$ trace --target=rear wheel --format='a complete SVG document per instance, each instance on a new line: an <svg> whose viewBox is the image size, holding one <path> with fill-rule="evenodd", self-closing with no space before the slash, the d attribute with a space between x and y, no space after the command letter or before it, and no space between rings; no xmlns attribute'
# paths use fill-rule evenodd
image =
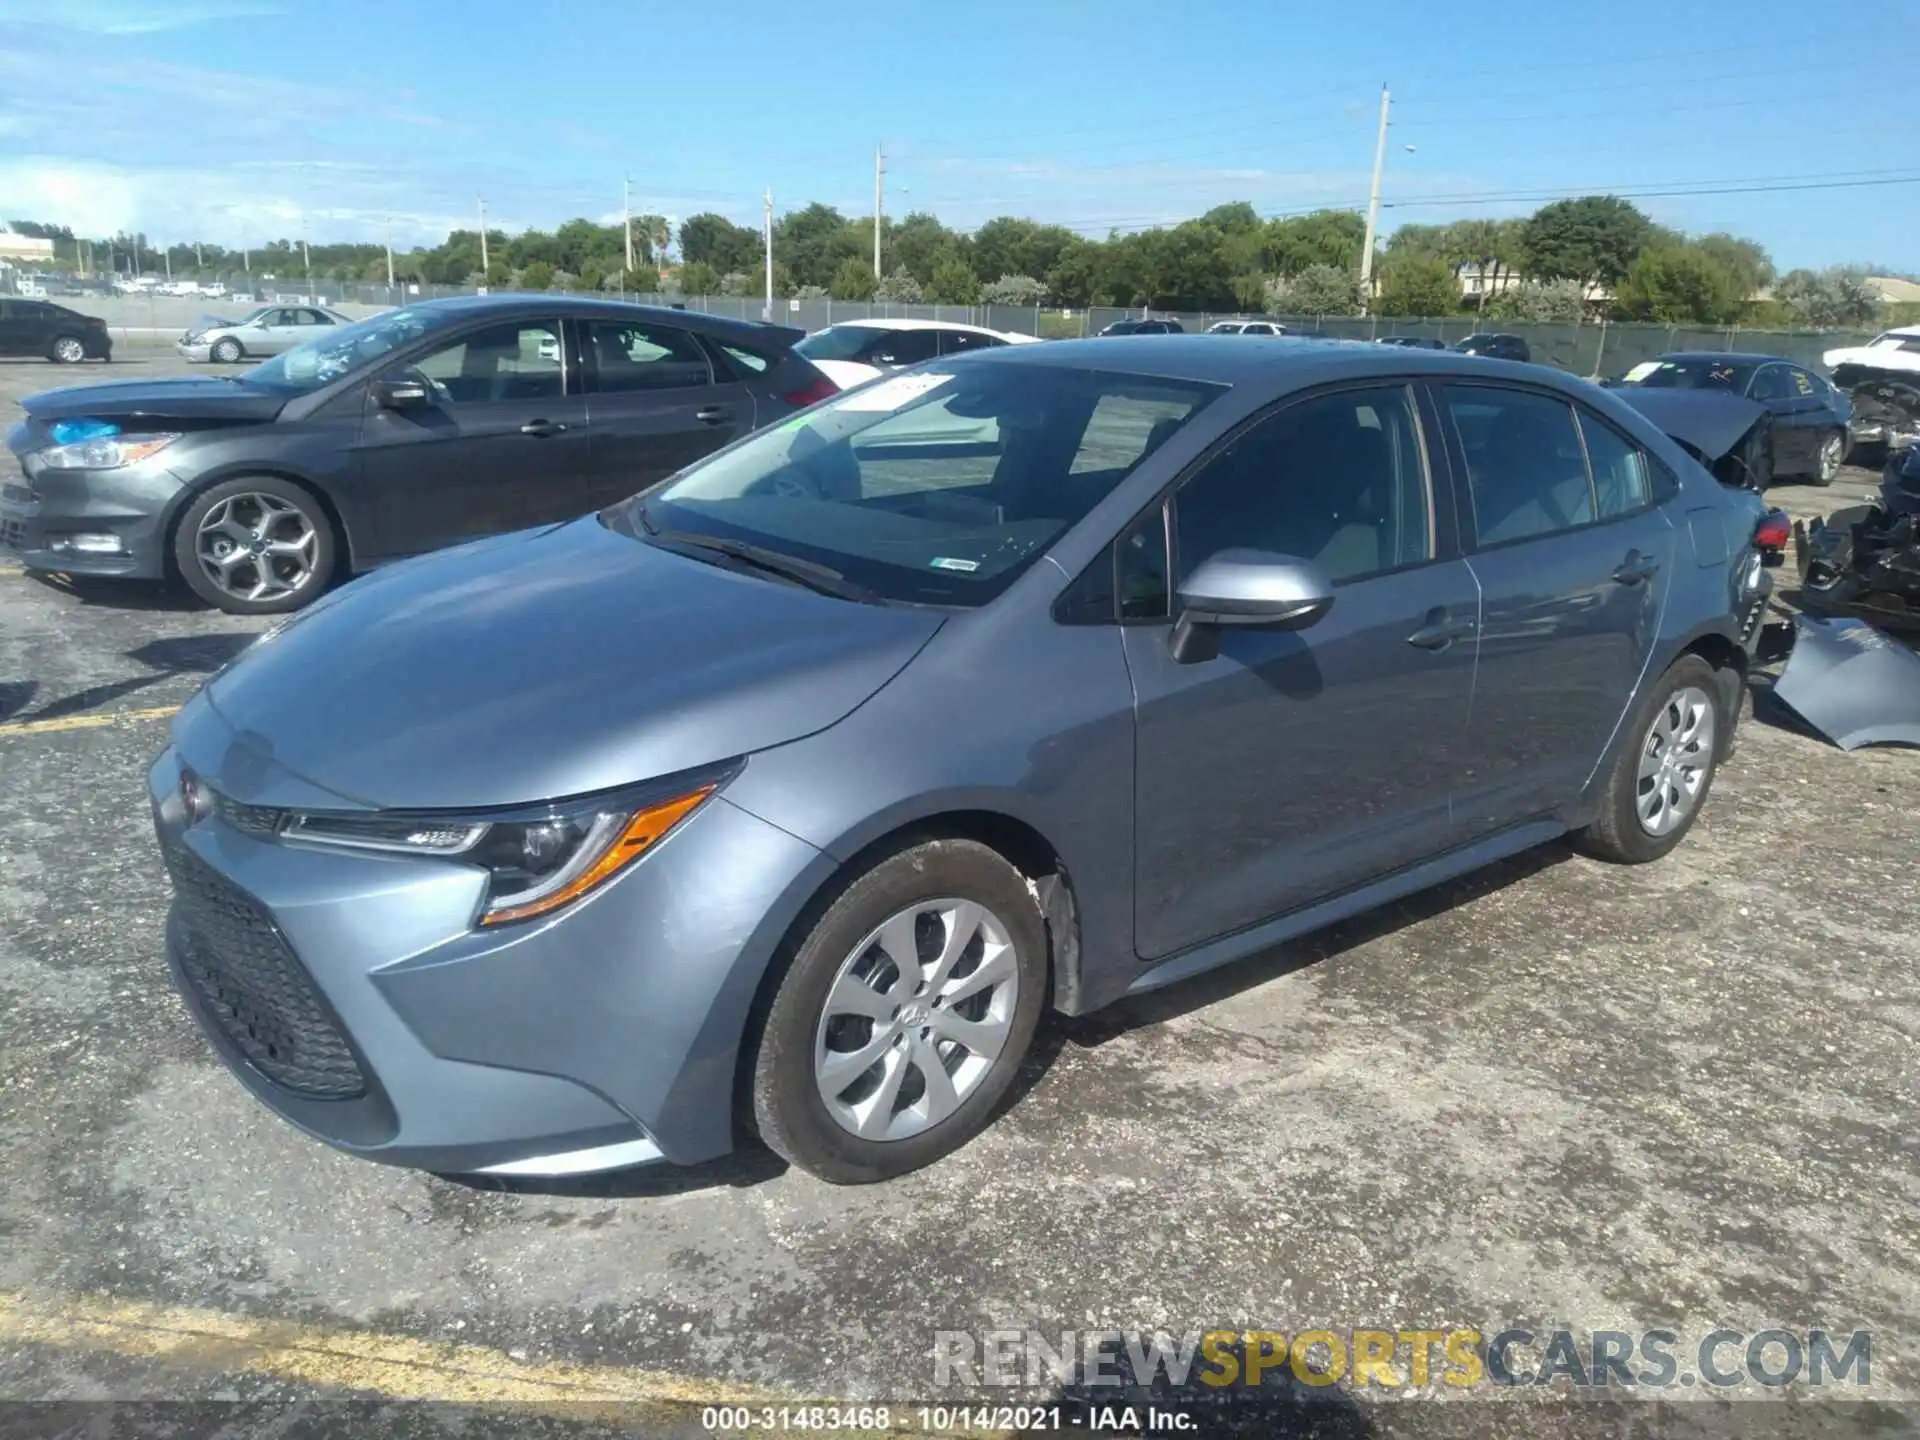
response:
<svg viewBox="0 0 1920 1440"><path fill-rule="evenodd" d="M224 337L215 343L210 349L210 358L216 362L226 364L236 363L242 359L244 352L241 343L232 337Z"/></svg>
<svg viewBox="0 0 1920 1440"><path fill-rule="evenodd" d="M235 479L212 487L191 502L176 527L173 554L183 580L202 600L228 613L248 615L280 613L300 608L323 592L335 564L335 537L330 523L314 495L293 482L265 476Z"/></svg>
<svg viewBox="0 0 1920 1440"><path fill-rule="evenodd" d="M1815 473L1812 478L1815 485L1823 487L1831 485L1838 476L1846 455L1847 439L1845 432L1835 428L1822 436L1817 452Z"/></svg>
<svg viewBox="0 0 1920 1440"><path fill-rule="evenodd" d="M77 337L69 335L62 335L53 340L49 353L50 359L59 364L78 364L86 358L84 343Z"/></svg>
<svg viewBox="0 0 1920 1440"><path fill-rule="evenodd" d="M925 841L881 860L842 891L800 940L767 1014L754 1059L751 1100L754 1123L764 1143L792 1163L830 1182L857 1183L888 1179L940 1159L977 1134L1006 1093L1032 1038L1044 1000L1049 970L1045 925L1025 877L989 848L971 840Z"/></svg>
<svg viewBox="0 0 1920 1440"><path fill-rule="evenodd" d="M1734 718L1726 713L1723 687L1715 668L1698 655L1685 655L1675 662L1650 689L1630 721L1629 741L1621 746L1607 779L1599 816L1575 838L1582 849L1600 858L1626 863L1642 863L1663 857L1677 845L1695 822L1710 790L1725 733Z"/></svg>

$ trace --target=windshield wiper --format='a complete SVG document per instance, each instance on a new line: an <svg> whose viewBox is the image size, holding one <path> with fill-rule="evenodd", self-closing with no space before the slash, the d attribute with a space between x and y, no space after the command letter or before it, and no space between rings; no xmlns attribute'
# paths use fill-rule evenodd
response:
<svg viewBox="0 0 1920 1440"><path fill-rule="evenodd" d="M876 593L846 579L842 572L832 567L741 541L697 533L657 528L642 506L641 513L642 523L651 539L669 548L699 551L720 555L753 569L790 581L815 592L866 604L884 603Z"/></svg>

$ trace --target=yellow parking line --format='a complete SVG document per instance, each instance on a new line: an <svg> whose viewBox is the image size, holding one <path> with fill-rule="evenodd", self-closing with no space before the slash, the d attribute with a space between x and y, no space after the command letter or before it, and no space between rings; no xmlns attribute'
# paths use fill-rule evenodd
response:
<svg viewBox="0 0 1920 1440"><path fill-rule="evenodd" d="M44 1297L0 1290L0 1345L29 1343L143 1359L171 1360L227 1372L242 1371L307 1384L379 1393L393 1399L474 1404L584 1403L673 1404L681 1405L793 1403L802 1397L765 1388L643 1370L521 1360L489 1347L365 1332L331 1330L312 1325L87 1295Z"/></svg>
<svg viewBox="0 0 1920 1440"><path fill-rule="evenodd" d="M0 739L19 735L55 733L130 724L167 718L179 712L180 706L166 706L56 717L51 719L19 721L0 724Z"/></svg>

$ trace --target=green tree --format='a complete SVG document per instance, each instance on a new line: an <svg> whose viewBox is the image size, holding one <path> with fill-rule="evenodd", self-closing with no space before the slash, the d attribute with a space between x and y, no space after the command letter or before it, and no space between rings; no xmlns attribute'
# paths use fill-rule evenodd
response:
<svg viewBox="0 0 1920 1440"><path fill-rule="evenodd" d="M707 264L722 275L734 271L749 272L763 260L763 238L760 230L739 226L717 214L706 212L686 218L678 228L682 262Z"/></svg>
<svg viewBox="0 0 1920 1440"><path fill-rule="evenodd" d="M1692 245L1663 245L1643 251L1634 261L1615 289L1615 311L1624 317L1673 324L1723 324L1738 318L1744 296L1734 275L1712 255Z"/></svg>
<svg viewBox="0 0 1920 1440"><path fill-rule="evenodd" d="M875 298L880 301L896 303L921 303L925 297L922 286L902 265L883 278L876 287Z"/></svg>
<svg viewBox="0 0 1920 1440"><path fill-rule="evenodd" d="M1323 209L1307 215L1271 221L1267 227L1261 249L1262 270L1283 276L1293 276L1316 264L1357 271L1365 236L1365 218L1356 212Z"/></svg>
<svg viewBox="0 0 1920 1440"><path fill-rule="evenodd" d="M1572 281L1525 281L1518 285L1501 290L1483 305L1483 312L1489 319L1539 323L1576 323L1585 317L1586 306L1583 287Z"/></svg>
<svg viewBox="0 0 1920 1440"><path fill-rule="evenodd" d="M1360 313L1361 299L1356 275L1344 267L1323 263L1308 266L1292 277L1277 283L1271 305L1275 312L1319 316L1350 316Z"/></svg>
<svg viewBox="0 0 1920 1440"><path fill-rule="evenodd" d="M978 277L965 260L953 253L938 262L926 287L927 299L938 304L974 305L979 302L981 286Z"/></svg>
<svg viewBox="0 0 1920 1440"><path fill-rule="evenodd" d="M536 260L526 265L520 273L519 284L522 289L533 291L543 291L551 289L554 283L555 273L553 266L544 260Z"/></svg>
<svg viewBox="0 0 1920 1440"><path fill-rule="evenodd" d="M1821 272L1799 269L1789 272L1775 287L1775 297L1787 307L1801 324L1823 328L1838 328L1870 325L1877 319L1879 308L1878 294L1867 282L1867 272L1857 267L1835 267Z"/></svg>
<svg viewBox="0 0 1920 1440"><path fill-rule="evenodd" d="M870 234L865 243L843 215L832 207L816 202L800 210L788 212L775 224L774 253L789 268L796 282L804 286L828 286L842 261L858 257L870 249Z"/></svg>
<svg viewBox="0 0 1920 1440"><path fill-rule="evenodd" d="M722 293L722 280L720 274L713 265L704 261L689 260L682 263L679 273L679 287L683 294L691 296L707 296Z"/></svg>
<svg viewBox="0 0 1920 1440"><path fill-rule="evenodd" d="M1063 251L1060 257L1044 276L1047 288L1060 304L1075 307L1111 304L1114 296L1108 278L1108 256L1104 246L1076 236L1074 244Z"/></svg>
<svg viewBox="0 0 1920 1440"><path fill-rule="evenodd" d="M897 226L890 227L883 235L883 253L890 266L905 269L924 286L930 282L934 270L941 260L953 255L966 260L967 242L932 215L922 212L909 213Z"/></svg>
<svg viewBox="0 0 1920 1440"><path fill-rule="evenodd" d="M1750 298L1773 283L1776 273L1770 255L1760 243L1721 232L1701 236L1694 244L1726 269L1738 285L1743 300Z"/></svg>
<svg viewBox="0 0 1920 1440"><path fill-rule="evenodd" d="M1380 290L1373 308L1376 313L1389 316L1420 317L1449 315L1458 311L1460 298L1459 282L1453 265L1442 259L1413 255L1389 256L1382 264Z"/></svg>
<svg viewBox="0 0 1920 1440"><path fill-rule="evenodd" d="M1649 238L1650 221L1628 201L1613 196L1597 195L1555 202L1542 207L1526 220L1522 238L1528 271L1537 278L1573 280L1590 287L1596 285L1617 286Z"/></svg>
<svg viewBox="0 0 1920 1440"><path fill-rule="evenodd" d="M850 256L839 264L831 278L830 293L833 299L861 301L874 299L877 283L869 262Z"/></svg>

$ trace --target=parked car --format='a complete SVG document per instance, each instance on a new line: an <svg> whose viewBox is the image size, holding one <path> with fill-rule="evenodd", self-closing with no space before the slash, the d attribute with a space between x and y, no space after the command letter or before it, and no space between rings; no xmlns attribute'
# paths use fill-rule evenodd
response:
<svg viewBox="0 0 1920 1440"><path fill-rule="evenodd" d="M1145 319L1124 319L1111 323L1098 332L1101 337L1128 335L1184 333L1184 326L1177 320L1170 318L1149 318Z"/></svg>
<svg viewBox="0 0 1920 1440"><path fill-rule="evenodd" d="M1673 850L1702 810L1738 714L1749 615L1769 580L1756 549L1761 500L1722 486L1630 407L1584 380L1462 357L1361 346L1229 346L1197 337L1072 341L963 354L847 392L593 516L461 547L348 585L242 656L184 708L149 779L154 817L176 894L165 941L178 986L216 1049L256 1097L321 1139L361 1156L443 1171L530 1176L713 1158L738 1142L737 1116L788 1161L833 1181L874 1181L936 1160L982 1129L1009 1091L1045 1005L1076 1015L1192 975L1564 834L1614 861L1652 861ZM932 414L994 423L997 455L901 442Z"/></svg>
<svg viewBox="0 0 1920 1440"><path fill-rule="evenodd" d="M1455 343L1451 348L1460 353L1485 356L1491 358L1522 362L1531 362L1530 348L1524 338L1509 334L1475 333Z"/></svg>
<svg viewBox="0 0 1920 1440"><path fill-rule="evenodd" d="M1036 343L1037 337L952 322L889 318L842 322L809 335L795 346L796 351L844 390L902 368L939 357L1012 344Z"/></svg>
<svg viewBox="0 0 1920 1440"><path fill-rule="evenodd" d="M105 319L86 315L42 299L0 297L0 355L19 357L39 357L61 364L74 364L86 359L111 360L112 343Z"/></svg>
<svg viewBox="0 0 1920 1440"><path fill-rule="evenodd" d="M351 325L352 318L316 305L272 305L260 307L238 321L205 315L178 338L175 351L186 360L231 364L281 353L315 337L319 327Z"/></svg>
<svg viewBox="0 0 1920 1440"><path fill-rule="evenodd" d="M0 492L0 535L28 568L157 580L176 573L205 601L236 615L291 611L317 598L332 577L482 535L564 520L622 499L755 428L834 392L833 383L791 350L800 331L614 302L515 296L436 300L348 325L315 327L316 339L231 378L171 378L58 390L22 401L28 419L8 434L25 483Z"/></svg>
<svg viewBox="0 0 1920 1440"><path fill-rule="evenodd" d="M1734 352L1677 352L1632 366L1618 383L1630 387L1721 391L1756 402L1771 415L1771 473L1773 478L1803 477L1820 486L1830 485L1839 473L1849 447L1848 428L1853 411L1850 399L1817 373L1785 358Z"/></svg>
<svg viewBox="0 0 1920 1440"><path fill-rule="evenodd" d="M1444 350L1448 348L1445 341L1432 337L1408 336L1378 337L1377 343L1388 345L1423 349Z"/></svg>
<svg viewBox="0 0 1920 1440"><path fill-rule="evenodd" d="M1881 452L1867 459L1893 458L1920 444L1920 327L1905 327L1884 332L1864 346L1839 348L1825 352L1823 358L1830 371L1832 384L1848 399L1853 411L1848 426L1849 445Z"/></svg>
<svg viewBox="0 0 1920 1440"><path fill-rule="evenodd" d="M1285 325L1279 322L1260 320L1232 320L1214 323L1205 333L1271 336L1285 336L1292 333Z"/></svg>

